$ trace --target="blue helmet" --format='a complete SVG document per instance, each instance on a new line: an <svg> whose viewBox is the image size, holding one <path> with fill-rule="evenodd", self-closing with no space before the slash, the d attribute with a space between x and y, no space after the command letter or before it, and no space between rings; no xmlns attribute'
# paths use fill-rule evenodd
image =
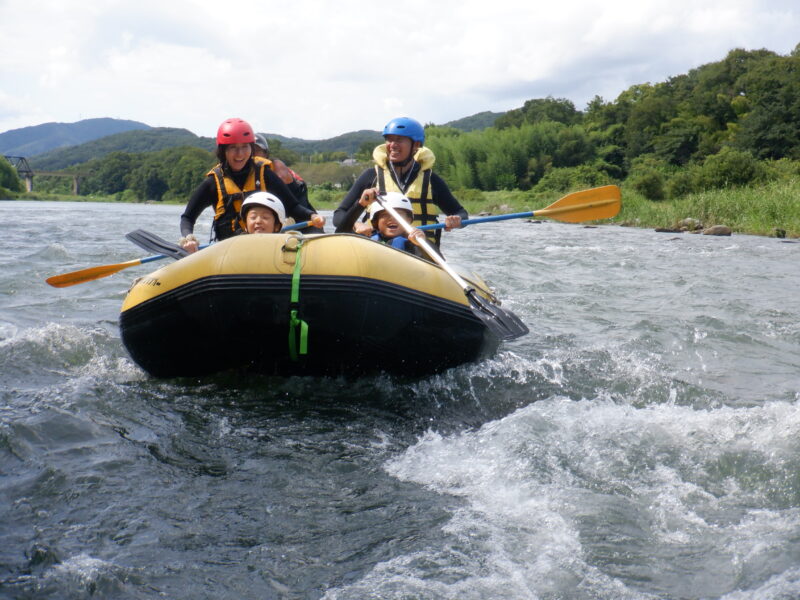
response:
<svg viewBox="0 0 800 600"><path fill-rule="evenodd" d="M400 117L391 120L384 128L382 134L384 137L388 135L396 135L408 137L417 142L424 143L425 136L423 126L416 120L406 117Z"/></svg>

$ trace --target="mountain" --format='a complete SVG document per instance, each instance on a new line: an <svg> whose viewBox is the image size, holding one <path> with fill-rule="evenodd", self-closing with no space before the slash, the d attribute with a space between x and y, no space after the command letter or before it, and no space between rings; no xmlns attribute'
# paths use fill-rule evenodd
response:
<svg viewBox="0 0 800 600"><path fill-rule="evenodd" d="M107 118L95 118L78 121L74 123L59 123L53 122L6 131L0 135L0 154L7 155L28 157L44 153L59 148L74 146L114 134L127 131L149 129L148 125L136 121Z"/></svg>
<svg viewBox="0 0 800 600"><path fill-rule="evenodd" d="M185 129L159 127L155 128L139 122L106 118L84 120L74 123L50 123L13 130L0 134L0 154L27 157L32 169L54 171L102 157L117 151L133 153L156 151L172 147L189 146L197 147L214 152L215 138L200 137ZM268 138L280 141L283 147L303 155L325 152L343 151L350 155L356 153L365 142L376 145L382 142L381 131L360 130L342 134L329 139L309 140L270 133L263 134ZM450 122L443 125L467 131L489 127L502 113L484 112Z"/></svg>
<svg viewBox="0 0 800 600"><path fill-rule="evenodd" d="M215 139L200 137L185 129L171 128L149 128L145 130L126 131L90 141L79 145L54 150L27 159L33 169L52 171L62 169L72 165L84 163L92 159L101 158L113 152L121 151L131 153L148 152L183 146L191 146L213 151L216 146Z"/></svg>
<svg viewBox="0 0 800 600"><path fill-rule="evenodd" d="M268 133L263 134L269 139L276 139L281 142L283 147L305 155L321 152L343 151L351 155L357 151L363 143L368 141L377 145L383 141L381 132L370 130L360 130L339 135L332 138L321 140L308 140L283 136L278 134Z"/></svg>
<svg viewBox="0 0 800 600"><path fill-rule="evenodd" d="M465 132L476 130L485 129L494 125L496 119L505 114L504 112L497 113L495 112L485 111L466 117L445 123L444 126L461 130Z"/></svg>
<svg viewBox="0 0 800 600"><path fill-rule="evenodd" d="M307 140L299 138L286 137L279 134L269 133L263 134L269 139L276 139L280 141L283 147L305 155L322 152L344 151L351 155L357 151L365 141L377 145L383 141L381 132L372 130L360 130L353 132L349 132L332 138L321 140ZM493 126L496 119L506 113L486 111L446 123L443 125L467 132L482 129Z"/></svg>

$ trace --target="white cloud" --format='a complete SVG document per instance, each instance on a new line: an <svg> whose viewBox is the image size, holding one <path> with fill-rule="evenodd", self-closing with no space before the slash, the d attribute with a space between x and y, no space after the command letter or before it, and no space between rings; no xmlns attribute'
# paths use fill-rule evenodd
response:
<svg viewBox="0 0 800 600"><path fill-rule="evenodd" d="M111 0L101 3L5 0L0 5L0 131L44 122L108 116L138 120L154 126L185 127L200 135L213 136L219 122L231 115L249 119L257 130L307 138L323 138L358 129L379 129L391 117L406 113L424 122L441 123L486 110L500 111L518 107L527 99L549 95L569 98L581 109L596 93L610 100L632 84L659 81L723 57L733 47L762 48L786 54L800 41L800 9L793 0L608 0L604 2L573 0L537 4L526 1L414 0L392 4L353 0L326 3L315 0L297 0L284 6L262 0L241 0L232 6L204 0L140 1Z"/></svg>

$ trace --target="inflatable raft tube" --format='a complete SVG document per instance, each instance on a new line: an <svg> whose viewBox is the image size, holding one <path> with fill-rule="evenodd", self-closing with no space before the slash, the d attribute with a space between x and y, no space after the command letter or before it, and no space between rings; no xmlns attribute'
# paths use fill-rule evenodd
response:
<svg viewBox="0 0 800 600"><path fill-rule="evenodd" d="M429 375L494 353L500 341L474 313L462 289L441 268L425 260L360 236L346 234L305 236L283 233L238 236L215 244L135 280L121 308L120 325L122 341L136 364L155 377L202 376L236 368L274 375L359 376L383 372L411 376ZM475 275L462 274L485 300L497 302L484 282Z"/></svg>

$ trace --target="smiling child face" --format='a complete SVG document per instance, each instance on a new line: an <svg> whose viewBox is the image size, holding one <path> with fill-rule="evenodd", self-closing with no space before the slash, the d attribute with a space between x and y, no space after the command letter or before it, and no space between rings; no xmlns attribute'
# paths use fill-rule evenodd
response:
<svg viewBox="0 0 800 600"><path fill-rule="evenodd" d="M246 218L246 229L247 233L275 233L280 229L274 212L267 207L255 205L247 211Z"/></svg>
<svg viewBox="0 0 800 600"><path fill-rule="evenodd" d="M376 227L382 236L389 238L393 238L398 236L405 235L405 231L402 227L389 213L390 212L384 210L378 213ZM397 212L405 219L407 223L411 223L413 218L412 214L407 210L401 209Z"/></svg>

